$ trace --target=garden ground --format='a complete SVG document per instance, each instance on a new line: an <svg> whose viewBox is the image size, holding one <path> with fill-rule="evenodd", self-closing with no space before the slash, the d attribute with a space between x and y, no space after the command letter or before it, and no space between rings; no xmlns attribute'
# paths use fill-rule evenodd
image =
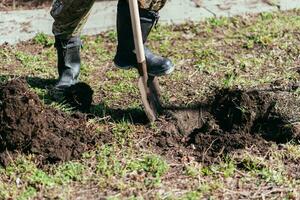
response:
<svg viewBox="0 0 300 200"><path fill-rule="evenodd" d="M90 37L83 37L81 80L90 85L94 93L91 109L79 112L64 102L61 95L55 93L52 89L56 76L56 55L53 38L39 33L33 40L15 45L2 45L0 51L0 71L1 75L0 100L1 138L0 199L38 199L42 198L75 199L197 199L201 198L208 199L298 199L300 171L298 165L300 157L299 136L299 101L300 10L287 12L265 13L254 16L227 18L212 18L200 23L188 23L178 26L158 26L150 36L148 44L153 50L171 58L176 64L176 70L171 76L160 78L165 112L157 123L148 124L144 114L137 85L138 73L134 70L125 71L116 69L111 62L116 48L116 33L111 31Z"/></svg>

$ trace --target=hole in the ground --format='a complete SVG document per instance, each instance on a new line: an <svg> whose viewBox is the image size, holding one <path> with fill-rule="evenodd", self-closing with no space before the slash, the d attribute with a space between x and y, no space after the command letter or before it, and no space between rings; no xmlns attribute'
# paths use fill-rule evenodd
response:
<svg viewBox="0 0 300 200"><path fill-rule="evenodd" d="M172 110L175 121L178 131L182 136L181 138L177 135L173 133L167 135L173 139L167 138L166 141L172 141L173 151L182 151L183 145L186 153L195 156L200 161L209 162L214 162L225 155L234 151L242 149L250 148L260 152L266 152L272 142L281 143L285 143L298 138L299 132L295 126L289 122L289 116L280 112L277 108L277 103L282 100L277 99L276 94L271 94L267 92L255 91L230 90L229 89L217 91L215 94L208 102L212 102L207 104L210 109L206 108L205 109L200 106L191 110L187 109L178 111Z"/></svg>
<svg viewBox="0 0 300 200"><path fill-rule="evenodd" d="M246 132L228 132L220 128L214 119L210 119L200 128L195 129L188 135L187 146L193 147L195 151L194 151L193 155L197 157L199 161L212 163L217 161L224 156L234 151L241 149L256 147L260 150L264 150L265 151L268 146L266 141L258 135L254 135L250 133Z"/></svg>

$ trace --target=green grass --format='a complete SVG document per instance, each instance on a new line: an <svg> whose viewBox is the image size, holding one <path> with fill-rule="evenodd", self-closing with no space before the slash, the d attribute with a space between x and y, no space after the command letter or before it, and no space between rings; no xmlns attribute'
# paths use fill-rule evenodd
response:
<svg viewBox="0 0 300 200"><path fill-rule="evenodd" d="M33 39L33 41L37 44L38 44L48 47L46 46L50 46L54 45L54 41L55 42L53 38L48 36L43 33L38 33Z"/></svg>

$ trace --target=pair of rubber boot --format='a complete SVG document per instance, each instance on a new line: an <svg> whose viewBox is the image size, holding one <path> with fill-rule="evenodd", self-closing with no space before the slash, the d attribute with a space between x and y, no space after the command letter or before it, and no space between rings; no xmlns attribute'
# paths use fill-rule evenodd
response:
<svg viewBox="0 0 300 200"><path fill-rule="evenodd" d="M68 39L60 39L59 37L55 37L55 46L57 50L58 58L58 64L59 80L55 87L59 90L62 90L76 83L80 72L80 51L82 44L79 37L72 37ZM125 1L119 1L117 15L117 29L118 45L116 54L114 60L115 65L119 68L124 69L128 69L133 67L137 67L137 63L136 56L134 52L134 40L132 30L129 6ZM172 62L168 59L154 54L147 48L145 46L145 54L148 70L148 74L151 76L160 76L170 74L174 69ZM154 25L156 24L159 17L157 12L140 9L140 17L143 41L145 43L150 32Z"/></svg>

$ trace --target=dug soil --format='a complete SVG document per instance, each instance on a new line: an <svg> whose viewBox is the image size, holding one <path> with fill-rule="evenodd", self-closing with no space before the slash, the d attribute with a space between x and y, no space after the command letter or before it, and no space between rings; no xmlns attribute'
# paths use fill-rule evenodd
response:
<svg viewBox="0 0 300 200"><path fill-rule="evenodd" d="M206 101L186 107L175 107L166 109L166 115L157 123L158 133L154 134L145 125L145 134L151 134L150 138L142 143L148 147L151 146L154 151L172 160L185 161L193 160L208 164L218 162L231 153L237 152L244 149L249 149L253 152L264 154L273 143L285 143L292 140L298 142L300 138L300 127L299 123L300 105L299 99L290 91L270 91L254 89L249 90L231 89L216 90ZM95 126L87 123L86 115L80 113L68 114L44 105L36 94L30 91L25 80L21 79L16 79L0 85L0 164L7 165L18 153L34 154L40 163L55 163L80 158L83 152L93 149L98 144L111 142L113 138L111 133L96 134ZM80 100L81 96L76 95L75 100ZM71 96L75 96L71 91ZM90 104L91 98L88 98Z"/></svg>
<svg viewBox="0 0 300 200"><path fill-rule="evenodd" d="M155 137L151 143L159 153L163 154L172 159L179 159L184 161L194 160L209 164L221 161L225 157L230 153L237 152L243 149L249 149L259 154L264 154L273 143L286 143L293 140L297 143L300 138L299 112L300 102L290 91L275 91L257 90L259 89L245 91L238 89L223 89L215 91L211 98L206 102L184 108L173 108L169 113L169 119L160 125L162 132Z"/></svg>
<svg viewBox="0 0 300 200"><path fill-rule="evenodd" d="M93 91L91 87L87 84L83 82L78 82L65 90L64 95L65 100L69 103L71 107L81 111L82 112L89 112L92 102L93 95Z"/></svg>
<svg viewBox="0 0 300 200"><path fill-rule="evenodd" d="M36 94L30 91L25 80L21 79L16 79L0 85L0 164L7 165L18 153L32 154L36 155L37 159L41 164L48 163L55 163L80 158L82 153L89 150L99 143L111 141L110 134L103 134L95 135L95 127L88 124L84 114L77 113L70 115L44 105Z"/></svg>

